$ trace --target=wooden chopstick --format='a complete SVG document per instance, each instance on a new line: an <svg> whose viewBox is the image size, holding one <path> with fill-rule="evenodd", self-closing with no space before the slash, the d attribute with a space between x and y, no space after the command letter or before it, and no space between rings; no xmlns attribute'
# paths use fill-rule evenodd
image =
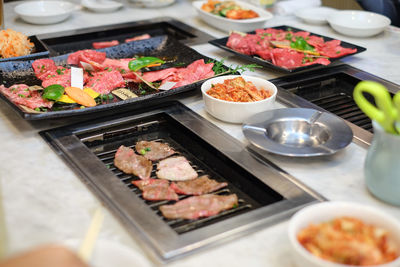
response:
<svg viewBox="0 0 400 267"><path fill-rule="evenodd" d="M96 241L102 225L104 217L104 213L101 206L99 206L96 210L92 218L90 225L82 242L79 250L78 255L87 263L90 259L93 251L94 245Z"/></svg>

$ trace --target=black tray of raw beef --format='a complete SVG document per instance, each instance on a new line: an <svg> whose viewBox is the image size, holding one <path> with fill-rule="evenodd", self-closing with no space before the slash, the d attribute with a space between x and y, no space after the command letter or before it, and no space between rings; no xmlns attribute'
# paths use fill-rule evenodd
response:
<svg viewBox="0 0 400 267"><path fill-rule="evenodd" d="M246 33L236 32L232 32L229 37L222 38L209 41L211 44L221 48L247 60L251 61L263 66L286 72L295 72L327 66L342 58L360 53L366 50L366 48L325 36L312 33L293 27L286 25L262 29L258 29L255 31Z"/></svg>
<svg viewBox="0 0 400 267"><path fill-rule="evenodd" d="M98 112L110 112L114 113L134 109L138 109L158 103L182 93L196 90L205 79L214 76L212 59L198 53L189 47L168 36L159 36L153 38L127 43L112 47L94 50L84 53L82 51L35 61L14 61L0 63L0 97L11 105L24 119L35 120L50 119L91 114ZM92 70L84 72L84 87L88 87L98 92L100 96L92 95L97 105L92 107L88 107L81 104L58 100L54 101L44 100L43 96L44 88L52 84L60 84L67 88L70 83L71 64L75 64L78 57L80 62L91 63ZM129 60L144 56L158 57L166 62L161 65L140 70L141 77L151 84L153 88L147 85L128 68ZM169 82L169 86L174 88L167 90L155 89L165 82ZM93 63L91 60L98 61Z"/></svg>

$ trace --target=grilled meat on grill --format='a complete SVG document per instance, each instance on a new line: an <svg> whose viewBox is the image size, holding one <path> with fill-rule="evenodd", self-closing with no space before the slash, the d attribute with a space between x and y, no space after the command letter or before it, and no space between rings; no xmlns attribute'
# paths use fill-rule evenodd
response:
<svg viewBox="0 0 400 267"><path fill-rule="evenodd" d="M137 176L142 179L146 179L150 178L150 176L152 169L152 162L144 157L136 154L133 149L121 145L117 151L115 155L114 164L117 168L128 174L133 174Z"/></svg>
<svg viewBox="0 0 400 267"><path fill-rule="evenodd" d="M163 159L175 153L175 151L168 145L167 144L154 141L141 141L137 142L135 147L137 152L141 154L146 158L150 160L155 161Z"/></svg>
<svg viewBox="0 0 400 267"><path fill-rule="evenodd" d="M158 171L157 172L157 177L161 179L165 179L174 181L178 181L191 180L197 178L198 176L197 172L193 169L186 158L182 156L172 157L160 161L157 166Z"/></svg>
<svg viewBox="0 0 400 267"><path fill-rule="evenodd" d="M226 187L228 184L225 182L220 183L212 179L209 179L207 175L204 175L196 179L187 181L174 182L171 184L171 188L176 191L175 192L179 194L190 195L201 195L216 191L217 190L221 188Z"/></svg>
<svg viewBox="0 0 400 267"><path fill-rule="evenodd" d="M180 218L187 219L197 219L201 217L207 217L215 215L219 213L224 210L230 209L238 205L238 199L236 195L237 194L233 194L225 196L216 195L210 194L190 197L180 201L172 205L163 205L159 208L164 216L169 219L176 219Z"/></svg>
<svg viewBox="0 0 400 267"><path fill-rule="evenodd" d="M152 201L169 200L173 200L177 201L178 200L178 196L173 189L169 186L169 181L165 180L157 179L147 179L145 180L140 180L132 181L132 185L133 184L143 191L142 196L144 199Z"/></svg>

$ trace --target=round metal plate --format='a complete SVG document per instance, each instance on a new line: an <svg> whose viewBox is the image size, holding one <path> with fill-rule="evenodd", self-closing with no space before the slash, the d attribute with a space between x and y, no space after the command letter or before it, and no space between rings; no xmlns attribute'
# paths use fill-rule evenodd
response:
<svg viewBox="0 0 400 267"><path fill-rule="evenodd" d="M353 133L351 129L344 120L330 113L318 111L313 109L299 108L287 108L271 110L254 115L245 121L242 128L244 134L251 144L263 150L280 155L291 156L306 157L326 155L330 155L344 148L351 143L353 137Z"/></svg>

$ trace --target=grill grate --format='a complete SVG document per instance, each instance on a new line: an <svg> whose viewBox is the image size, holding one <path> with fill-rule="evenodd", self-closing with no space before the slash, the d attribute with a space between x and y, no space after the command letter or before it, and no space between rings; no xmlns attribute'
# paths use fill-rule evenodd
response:
<svg viewBox="0 0 400 267"><path fill-rule="evenodd" d="M353 89L359 80L343 73L339 73L331 76L324 76L310 80L304 80L300 82L296 81L286 83L279 85L283 88L332 113L372 133L373 131L371 120L358 108L352 97Z"/></svg>
<svg viewBox="0 0 400 267"><path fill-rule="evenodd" d="M115 176L129 188L131 192L135 194L139 197L163 220L176 232L180 234L199 228L213 222L215 220L230 217L252 209L253 205L250 201L240 197L243 194L234 189L228 182L228 186L212 193L212 194L223 195L227 195L235 193L238 195L238 206L231 209L223 211L216 215L195 220L179 219L168 219L164 217L159 210L159 207L166 204L172 204L176 201L161 200L163 201L149 201L142 198L142 191L134 185L133 186L132 181L141 179L133 175L124 173L116 167L113 162L117 149L112 149L94 154L115 174ZM179 145L179 144L168 138L147 139L147 141L156 141L166 143L176 151L174 155L181 155L186 157L199 176L207 174L213 179L217 180L219 182L223 182L226 180L209 170L204 166ZM151 178L157 179L156 172L156 168L157 162L153 162L153 169L151 173ZM186 195L178 195L180 201L191 196ZM134 142L128 146L133 149L136 142Z"/></svg>

